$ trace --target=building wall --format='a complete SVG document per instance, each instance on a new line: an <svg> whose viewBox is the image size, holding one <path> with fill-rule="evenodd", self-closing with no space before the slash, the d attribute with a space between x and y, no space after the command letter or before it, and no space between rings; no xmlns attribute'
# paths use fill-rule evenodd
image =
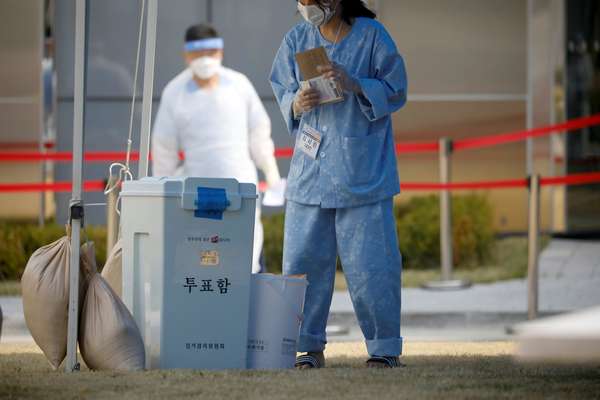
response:
<svg viewBox="0 0 600 400"><path fill-rule="evenodd" d="M42 132L41 64L43 47L43 2L36 0L2 0L0 6L0 151L32 150L36 151ZM0 193L0 218L24 218L37 216L41 197L37 194L12 194ZM0 183L37 182L41 180L41 169L39 165L26 163L18 164L0 163Z"/></svg>
<svg viewBox="0 0 600 400"><path fill-rule="evenodd" d="M527 57L527 0L496 1L492 0L378 0L377 5L381 19L391 33L406 61L409 78L409 104L393 117L397 141L435 140L444 137L455 139L515 131L526 129ZM521 178L526 177L526 159L525 142L491 148L454 153L452 165L454 181L470 181ZM494 205L496 228L501 231L523 231L527 229L527 191L520 189L484 191ZM437 155L400 155L399 160L400 177L406 181L435 181L439 179ZM555 38L543 36L548 17L537 6L535 31L539 40L535 43L542 52L546 51L545 42ZM549 158L547 144L537 140L534 154L538 171L547 175L549 170ZM542 203L542 229L550 229L553 218L549 191L544 191ZM549 94L542 92L538 102L539 110L548 111L550 102L541 103ZM408 193L399 197L404 200L423 193ZM535 124L548 124L548 119L538 118ZM542 70L538 79L544 79L548 74ZM540 66L548 60L542 59Z"/></svg>
<svg viewBox="0 0 600 400"><path fill-rule="evenodd" d="M525 127L526 53L526 0L372 0L381 20L392 34L406 60L410 84L408 105L393 117L398 141L432 140L444 136L459 138L521 129ZM277 0L255 0L248 2L233 0L173 0L159 3L154 111L160 100L160 94L166 83L182 69L181 45L184 28L193 23L212 20L226 40L225 64L247 74L254 83L273 121L273 136L278 147L290 146L292 142L285 129L267 80L272 60L284 34L298 18L293 5ZM124 150L128 128L139 15L139 3L114 0L91 2L87 117L86 122L86 150ZM56 1L55 26L59 96L57 150L72 150L73 86L74 0ZM499 179L523 177L525 173L525 151L523 143L456 154L453 162L453 180ZM504 231L525 230L526 194L523 190L503 191L488 192L496 210L496 226ZM438 180L437 155L402 155L399 160L400 177L405 181ZM108 173L107 164L86 164L84 171L84 179L104 179ZM69 194L56 194L58 222L65 222ZM72 167L68 164L56 164L56 181L70 180ZM104 223L105 215L102 206L88 210L88 222ZM134 127L134 148L139 140L140 102L138 101ZM85 201L93 203L104 202L104 196L98 193L85 193ZM550 227L549 202L545 196L543 225ZM285 176L290 162L280 159L280 168ZM541 152L539 165L549 164L547 153ZM400 202L414 194L400 195ZM35 216L35 207L28 207L29 212ZM141 74L137 93L141 96Z"/></svg>

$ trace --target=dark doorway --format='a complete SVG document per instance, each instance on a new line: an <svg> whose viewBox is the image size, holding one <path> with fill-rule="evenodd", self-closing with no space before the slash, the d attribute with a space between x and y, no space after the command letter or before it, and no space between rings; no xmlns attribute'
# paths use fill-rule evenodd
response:
<svg viewBox="0 0 600 400"><path fill-rule="evenodd" d="M567 12L567 113L569 119L587 116L600 112L600 0L579 0L577 1L565 1ZM567 190L567 228L570 233L600 231L600 185L571 186ZM595 126L574 132L567 136L567 153L568 157L567 170L568 174L600 171L600 126Z"/></svg>

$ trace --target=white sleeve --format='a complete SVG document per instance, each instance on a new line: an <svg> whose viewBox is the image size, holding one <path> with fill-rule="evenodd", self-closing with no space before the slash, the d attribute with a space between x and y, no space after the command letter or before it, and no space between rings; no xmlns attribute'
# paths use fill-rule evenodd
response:
<svg viewBox="0 0 600 400"><path fill-rule="evenodd" d="M153 176L175 176L179 164L179 144L177 128L167 97L163 96L159 108L154 126L152 137L152 156Z"/></svg>
<svg viewBox="0 0 600 400"><path fill-rule="evenodd" d="M248 116L249 138L250 154L254 162L264 173L269 186L274 185L280 181L280 175L274 153L275 149L271 136L271 121L259 97L251 83L247 80Z"/></svg>

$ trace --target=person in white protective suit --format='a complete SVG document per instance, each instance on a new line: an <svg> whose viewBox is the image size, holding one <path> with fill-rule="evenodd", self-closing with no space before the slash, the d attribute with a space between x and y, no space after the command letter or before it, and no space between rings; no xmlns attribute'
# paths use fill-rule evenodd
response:
<svg viewBox="0 0 600 400"><path fill-rule="evenodd" d="M184 58L188 67L167 84L164 90L153 130L152 151L154 176L167 176L180 175L213 178L234 178L241 182L258 184L257 166L263 171L268 186L272 188L282 184L274 153L274 146L271 136L271 122L255 89L247 77L240 73L222 66L223 52L223 39L219 37L215 29L208 25L202 24L189 27L185 35ZM263 242L263 229L260 219L260 202L257 202L252 271L256 273L262 271L260 260ZM184 152L184 160L180 161L179 152Z"/></svg>

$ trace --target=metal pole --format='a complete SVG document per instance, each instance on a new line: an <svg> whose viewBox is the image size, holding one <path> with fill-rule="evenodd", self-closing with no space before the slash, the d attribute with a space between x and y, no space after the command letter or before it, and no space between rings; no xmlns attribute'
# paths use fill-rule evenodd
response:
<svg viewBox="0 0 600 400"><path fill-rule="evenodd" d="M115 244L118 239L119 227L119 216L117 212L117 204L120 191L120 187L116 187L107 195L107 250L109 251L113 248ZM115 184L116 178L112 177L109 182L109 186L111 187Z"/></svg>
<svg viewBox="0 0 600 400"><path fill-rule="evenodd" d="M422 285L423 288L434 290L451 290L462 289L471 286L471 282L463 280L452 280L453 270L452 226L452 209L451 194L449 190L442 190L440 194L440 244L441 266L441 281L428 282ZM451 179L451 157L453 149L453 145L451 140L447 138L441 138L439 141L439 163L440 183L446 185L450 183Z"/></svg>
<svg viewBox="0 0 600 400"><path fill-rule="evenodd" d="M556 2L551 2L549 6L551 17L551 22L547 28L546 34L549 39L550 49L548 53L548 63L550 72L547 76L548 80L549 122L550 126L556 124L555 93L555 86L557 67L556 56L558 43L561 43L557 36L561 33L555 24L556 22ZM550 176L556 176L556 143L557 137L561 134L555 133L549 137L549 170L548 172ZM555 189L553 185L549 189L550 207L549 224L551 232L555 232L556 222L556 209Z"/></svg>
<svg viewBox="0 0 600 400"><path fill-rule="evenodd" d="M534 175L530 177L529 198L529 221L528 244L528 319L536 319L538 310L538 289L539 285L538 278L539 237L540 205L540 179L539 175Z"/></svg>
<svg viewBox="0 0 600 400"><path fill-rule="evenodd" d="M40 92L39 113L40 116L39 120L40 128L39 149L40 153L45 153L45 149L44 144L46 135L47 123L46 125L47 120L45 99L46 93L45 94L46 87L45 83L47 66L43 61L40 77L39 94ZM40 198L40 203L38 221L38 225L43 228L45 226L46 204L46 192L42 190L39 192ZM40 37L42 43L38 53L40 60L44 60L45 56L46 39L44 30L42 29ZM47 172L46 160L42 160L40 166L41 180L42 184L46 182ZM38 22L40 27L44 27L44 7L42 6L38 7L38 15L39 19Z"/></svg>
<svg viewBox="0 0 600 400"><path fill-rule="evenodd" d="M45 225L46 207L46 191L40 191L40 207L39 211L38 224L42 229ZM41 163L41 182L45 183L47 178L47 161L43 160ZM44 154L47 152L44 146L44 139L42 138L40 145L40 152Z"/></svg>
<svg viewBox="0 0 600 400"><path fill-rule="evenodd" d="M149 0L148 4L146 30L145 56L144 73L144 83L142 109L141 134L140 145L140 154L138 175L138 179L148 176L148 163L150 151L150 137L152 112L153 90L154 73L156 38L157 16L157 0Z"/></svg>
<svg viewBox="0 0 600 400"><path fill-rule="evenodd" d="M532 129L534 124L533 115L534 106L533 102L534 84L533 67L534 58L533 49L533 23L534 5L533 0L527 0L527 24L526 29L527 33L526 46L527 46L526 50L527 54L526 59L527 100L526 111L526 127L528 130ZM533 175L534 167L533 155L534 151L534 143L533 138L528 137L526 141L526 172L527 176Z"/></svg>
<svg viewBox="0 0 600 400"><path fill-rule="evenodd" d="M453 256L452 245L451 196L449 190L443 190L440 194L440 239L442 280L447 281L452 278L453 264L452 266ZM439 142L439 156L440 182L447 185L450 181L451 166L450 161L450 156L452 143L446 138L441 138Z"/></svg>
<svg viewBox="0 0 600 400"><path fill-rule="evenodd" d="M80 369L77 360L77 351L79 279L80 231L83 224L82 181L84 136L85 108L86 86L88 22L88 10L89 0L76 0L75 60L74 73L74 111L73 134L73 148L72 197L70 203L71 249L71 254L69 272L69 297L68 320L67 355L65 368L68 373Z"/></svg>
<svg viewBox="0 0 600 400"><path fill-rule="evenodd" d="M538 246L539 224L539 176L534 174L534 162L533 158L534 148L534 143L533 138L529 137L526 142L526 173L530 178L529 205L528 260L528 319L535 319L537 315L538 305ZM533 72L533 64L534 60L533 47L533 26L534 0L527 0L527 20L526 24L527 40L526 57L527 73L526 77L527 83L526 127L529 130L533 128L533 111L534 107L533 100L534 85Z"/></svg>

